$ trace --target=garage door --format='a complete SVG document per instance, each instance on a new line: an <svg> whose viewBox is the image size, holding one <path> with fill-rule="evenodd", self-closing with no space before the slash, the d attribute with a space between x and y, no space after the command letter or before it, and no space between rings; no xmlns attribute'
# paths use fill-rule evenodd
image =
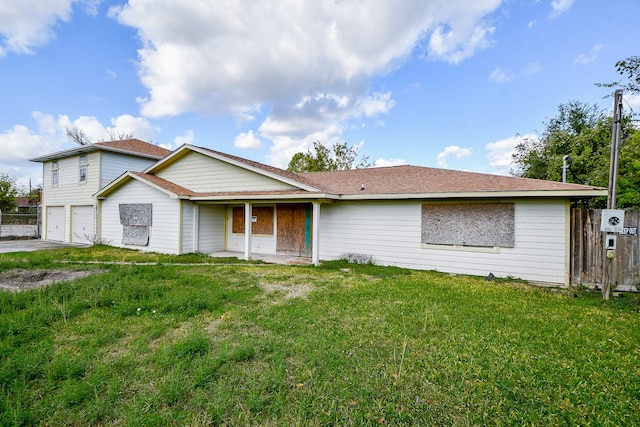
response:
<svg viewBox="0 0 640 427"><path fill-rule="evenodd" d="M79 243L86 243L91 244L94 240L94 223L93 206L72 206L72 242Z"/></svg>
<svg viewBox="0 0 640 427"><path fill-rule="evenodd" d="M47 234L46 238L49 240L64 241L64 234L65 210L63 206L57 207L51 207L51 206L47 208Z"/></svg>

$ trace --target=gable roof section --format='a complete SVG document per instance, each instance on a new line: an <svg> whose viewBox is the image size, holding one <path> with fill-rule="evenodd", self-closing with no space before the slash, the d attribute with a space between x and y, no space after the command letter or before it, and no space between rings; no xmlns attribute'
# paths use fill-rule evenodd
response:
<svg viewBox="0 0 640 427"><path fill-rule="evenodd" d="M258 174L268 177L295 187L308 192L319 192L320 190L309 183L303 174L291 172L282 169L228 154L213 150L207 148L184 144L173 152L168 156L146 169L144 173L154 174L172 164L190 152L196 152L204 155Z"/></svg>
<svg viewBox="0 0 640 427"><path fill-rule="evenodd" d="M93 195L99 198L104 198L131 180L136 180L141 182L166 194L172 198L189 198L193 193L187 189L157 176L140 172L131 171L127 171Z"/></svg>
<svg viewBox="0 0 640 427"><path fill-rule="evenodd" d="M481 195L485 197L541 196L541 195L567 197L588 197L606 195L606 190L598 187L558 182L443 169L406 165L389 167L358 169L329 172L312 172L303 174L307 181L326 192L340 195L348 199L423 197L477 197Z"/></svg>
<svg viewBox="0 0 640 427"><path fill-rule="evenodd" d="M153 160L158 160L170 154L171 151L150 143L137 139L134 138L125 140L102 142L79 146L30 159L30 161L39 162L43 162L96 151L106 151L146 158Z"/></svg>

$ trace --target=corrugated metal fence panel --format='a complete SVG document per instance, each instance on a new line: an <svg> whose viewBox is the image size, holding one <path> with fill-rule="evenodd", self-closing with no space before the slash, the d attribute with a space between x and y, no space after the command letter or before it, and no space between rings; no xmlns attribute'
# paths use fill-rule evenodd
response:
<svg viewBox="0 0 640 427"><path fill-rule="evenodd" d="M603 278L603 259L604 255L603 242L603 234L600 230L602 210L573 209L571 224L571 281L572 285L600 286ZM612 282L618 285L614 290L637 290L640 284L640 243L637 231L640 220L640 210L636 209L625 210L625 228L636 229L636 234L618 234L617 241L617 255L610 264L606 263L608 273L612 278Z"/></svg>

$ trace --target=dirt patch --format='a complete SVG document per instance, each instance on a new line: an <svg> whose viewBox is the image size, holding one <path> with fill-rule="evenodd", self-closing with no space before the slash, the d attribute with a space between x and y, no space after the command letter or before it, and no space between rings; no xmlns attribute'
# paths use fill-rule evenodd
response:
<svg viewBox="0 0 640 427"><path fill-rule="evenodd" d="M71 281L80 278L99 273L101 271L93 270L83 270L79 271L73 270L36 270L14 269L0 273L0 289L16 291L39 288L55 283L65 281Z"/></svg>
<svg viewBox="0 0 640 427"><path fill-rule="evenodd" d="M260 284L266 293L273 294L278 294L283 295L284 299L299 298L306 298L309 293L315 288L310 284L289 284L271 283L266 284Z"/></svg>

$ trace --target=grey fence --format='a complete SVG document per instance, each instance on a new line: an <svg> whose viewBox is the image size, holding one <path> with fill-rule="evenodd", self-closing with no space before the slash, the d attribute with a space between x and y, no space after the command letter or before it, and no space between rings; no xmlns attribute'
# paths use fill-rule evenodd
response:
<svg viewBox="0 0 640 427"><path fill-rule="evenodd" d="M41 215L40 217L41 208L37 207L37 213L30 214L16 213L4 213L0 212L0 238L41 238Z"/></svg>
<svg viewBox="0 0 640 427"><path fill-rule="evenodd" d="M592 287L600 287L603 282L604 275L614 283L613 291L637 291L640 287L640 245L638 233L638 227L640 220L640 209L625 209L624 228L622 233L617 235L616 257L610 261L605 258L605 251L603 247L603 234L601 230L601 219L602 211L598 209L573 209L571 223L571 284Z"/></svg>

